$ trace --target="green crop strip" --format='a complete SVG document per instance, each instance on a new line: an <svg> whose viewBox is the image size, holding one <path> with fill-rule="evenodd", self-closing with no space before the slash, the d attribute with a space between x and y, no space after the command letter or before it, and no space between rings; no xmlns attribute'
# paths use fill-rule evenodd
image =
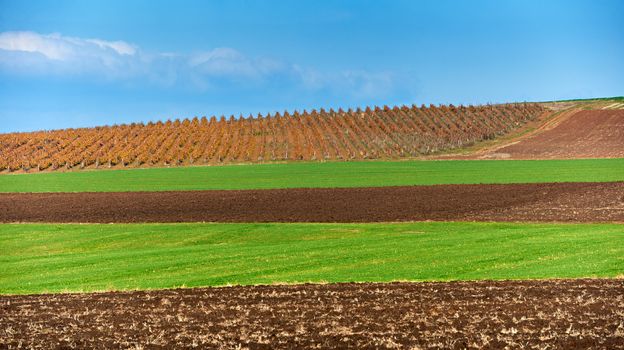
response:
<svg viewBox="0 0 624 350"><path fill-rule="evenodd" d="M578 160L508 160L389 161L265 164L237 165L202 167L160 168L122 170L106 170L60 173L62 172L11 175L0 175L0 192L100 192L133 191L264 189L280 188L349 187L456 184L501 183L578 182L601 182L624 181L624 159L582 159Z"/></svg>
<svg viewBox="0 0 624 350"><path fill-rule="evenodd" d="M422 222L416 223L360 224L144 224L85 225L65 224L0 224L0 294L76 291L116 290L208 286L314 282L365 282L451 280L615 277L624 273L624 226L616 224L547 224Z"/></svg>

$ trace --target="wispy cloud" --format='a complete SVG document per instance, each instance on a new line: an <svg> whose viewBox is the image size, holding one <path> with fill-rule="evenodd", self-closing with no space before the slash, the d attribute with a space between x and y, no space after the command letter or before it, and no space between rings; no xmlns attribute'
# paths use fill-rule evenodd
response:
<svg viewBox="0 0 624 350"><path fill-rule="evenodd" d="M360 98L383 97L391 92L396 86L398 79L392 72L369 72L362 70L347 70L331 73L322 72L312 69L306 69L296 65L292 68L300 78L302 83L307 89L318 90L330 89L337 93L341 91L348 91L353 97Z"/></svg>
<svg viewBox="0 0 624 350"><path fill-rule="evenodd" d="M59 75L92 76L97 79L122 80L142 79L163 86L190 85L200 89L217 89L222 85L240 84L247 86L251 83L256 85L278 81L288 87L298 88L309 91L325 90L337 95L348 94L357 98L373 97L388 94L395 86L395 76L389 72L371 72L359 70L346 70L335 72L322 71L317 69L266 57L250 57L233 48L221 47L206 51L189 54L174 52L148 53L144 51L137 45L123 41L111 41L94 38L81 38L65 36L57 33L43 34L32 32L2 32L0 36L0 70L14 74Z"/></svg>
<svg viewBox="0 0 624 350"><path fill-rule="evenodd" d="M33 32L2 32L0 36L0 67L13 73L44 74L94 74L121 77L134 72L139 65L138 50L136 46L122 41L109 41L98 39L87 39L63 36L57 33L47 34L41 34Z"/></svg>
<svg viewBox="0 0 624 350"><path fill-rule="evenodd" d="M92 43L98 46L102 49L112 49L120 55L134 55L136 52L136 47L123 41L115 41L113 42L96 39L86 39L85 42Z"/></svg>
<svg viewBox="0 0 624 350"><path fill-rule="evenodd" d="M189 65L194 69L203 74L211 76L235 76L249 78L261 78L283 70L284 66L279 62L271 59L253 59L246 56L234 49L230 48L217 48L210 51L197 54L190 56L189 61Z"/></svg>
<svg viewBox="0 0 624 350"><path fill-rule="evenodd" d="M41 35L31 32L5 32L0 34L0 49L8 51L12 51L34 53L40 54L51 60L64 60L71 54L71 50L68 44L62 40L59 40L60 36L55 34L45 35Z"/></svg>

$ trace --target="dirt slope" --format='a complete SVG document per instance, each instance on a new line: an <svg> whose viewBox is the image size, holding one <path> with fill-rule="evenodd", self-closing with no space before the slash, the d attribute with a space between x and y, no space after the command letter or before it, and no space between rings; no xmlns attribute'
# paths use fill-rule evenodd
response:
<svg viewBox="0 0 624 350"><path fill-rule="evenodd" d="M572 183L485 185L452 185L364 188L215 191L106 193L0 194L0 222L90 222L113 223L141 222L355 222L417 221L426 220L611 222L624 222L624 182L610 183Z"/></svg>
<svg viewBox="0 0 624 350"><path fill-rule="evenodd" d="M554 281L460 282L436 283L350 284L208 288L92 294L67 294L0 297L0 346L35 348L208 348L237 349L355 348L360 349L413 348L570 349L624 349L624 280L560 280Z"/></svg>
<svg viewBox="0 0 624 350"><path fill-rule="evenodd" d="M564 119L553 127L540 130L529 137L523 138L514 143L490 150L479 158L540 159L598 158L615 158L624 157L624 109L605 109L603 110L586 110L580 111Z"/></svg>

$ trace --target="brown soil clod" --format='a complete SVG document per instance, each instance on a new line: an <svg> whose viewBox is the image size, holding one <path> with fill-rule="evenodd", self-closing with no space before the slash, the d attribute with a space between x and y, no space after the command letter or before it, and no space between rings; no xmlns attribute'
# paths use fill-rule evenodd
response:
<svg viewBox="0 0 624 350"><path fill-rule="evenodd" d="M253 190L225 191L91 193L4 194L0 194L0 222L117 223L148 222L379 222L441 220L480 221L563 222L624 222L624 205L621 200L624 193L624 182L607 183L560 183L481 185L450 185L366 188Z"/></svg>
<svg viewBox="0 0 624 350"><path fill-rule="evenodd" d="M121 292L92 294L63 294L20 296L0 296L0 348L24 347L29 348L218 348L225 349L242 348L259 349L356 348L360 349L425 348L461 349L474 348L623 349L624 343L624 279L600 280L487 281L477 282L361 284L262 286Z"/></svg>

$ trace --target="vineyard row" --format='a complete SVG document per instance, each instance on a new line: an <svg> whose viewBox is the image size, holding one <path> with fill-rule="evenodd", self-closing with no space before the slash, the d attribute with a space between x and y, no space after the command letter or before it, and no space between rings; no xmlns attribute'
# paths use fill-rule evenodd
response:
<svg viewBox="0 0 624 350"><path fill-rule="evenodd" d="M408 106L325 111L297 112L245 118L197 118L162 122L23 133L0 134L0 171L36 171L77 168L159 166L295 160L328 160L393 159L418 156L469 145L473 143L505 134L538 117L545 110L539 104L515 104L476 106Z"/></svg>

